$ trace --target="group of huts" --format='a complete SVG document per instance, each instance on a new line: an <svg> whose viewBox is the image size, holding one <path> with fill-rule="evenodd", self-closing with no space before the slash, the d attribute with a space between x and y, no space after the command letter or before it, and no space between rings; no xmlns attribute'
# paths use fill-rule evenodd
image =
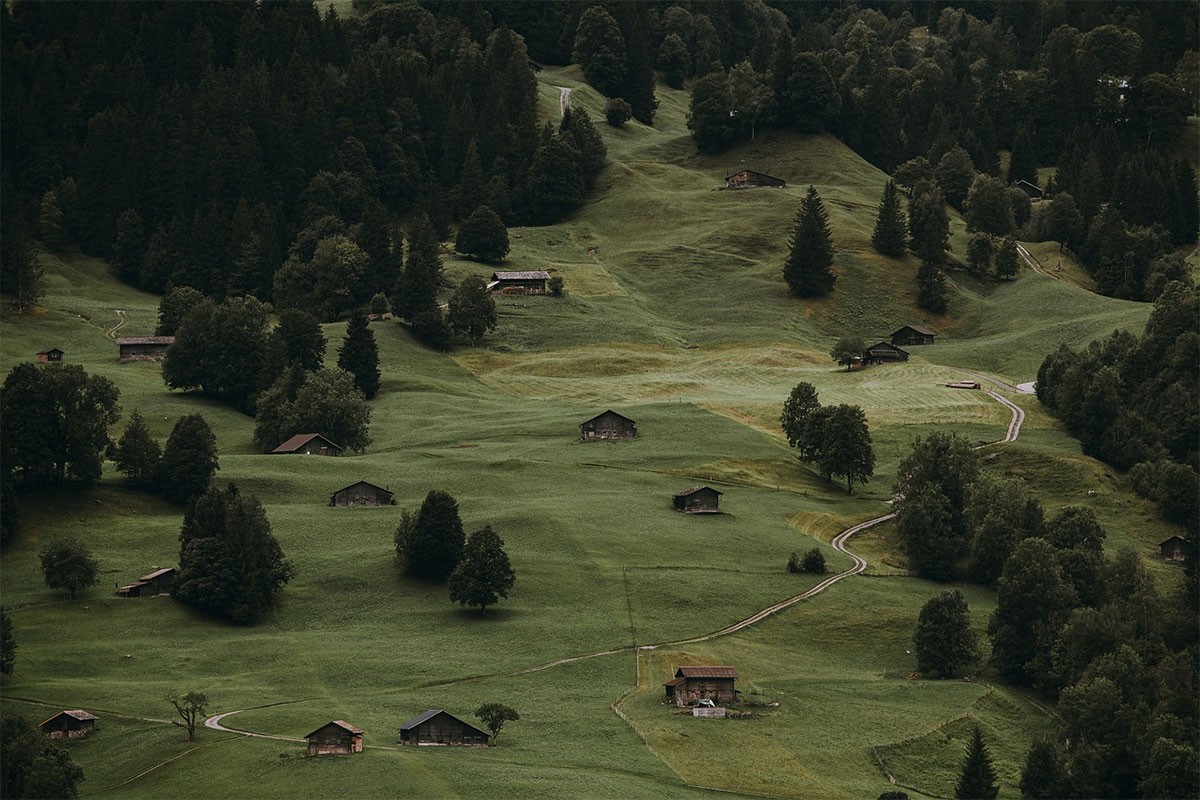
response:
<svg viewBox="0 0 1200 800"><path fill-rule="evenodd" d="M875 365L894 362L907 362L911 354L900 346L929 345L934 343L934 332L922 326L910 324L904 326L891 334L888 340L881 339L865 347L862 356L852 359L849 369L858 369L868 365Z"/></svg>
<svg viewBox="0 0 1200 800"><path fill-rule="evenodd" d="M167 351L174 342L174 336L144 336L140 337L123 337L115 339L118 346L118 360L122 363L137 361L160 361L165 358ZM44 364L60 364L64 362L65 351L55 346L36 353L37 362Z"/></svg>
<svg viewBox="0 0 1200 800"><path fill-rule="evenodd" d="M423 746L475 746L486 747L489 742L489 734L441 709L430 709L401 724L398 730L399 740L402 745ZM318 728L305 736L308 756L353 754L363 751L363 731L343 720L334 720Z"/></svg>

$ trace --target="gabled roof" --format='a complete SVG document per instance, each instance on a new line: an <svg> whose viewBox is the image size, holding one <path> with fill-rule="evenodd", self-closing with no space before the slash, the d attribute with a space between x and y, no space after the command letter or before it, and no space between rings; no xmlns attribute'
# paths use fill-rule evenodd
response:
<svg viewBox="0 0 1200 800"><path fill-rule="evenodd" d="M335 720L321 726L303 737L307 739L315 735L326 728L332 725L337 726L355 735L361 735L363 731L352 725L342 720Z"/></svg>
<svg viewBox="0 0 1200 800"><path fill-rule="evenodd" d="M335 494L348 490L360 485L370 486L380 492L383 492L393 497L395 493L391 492L390 490L364 480L360 480L333 492Z"/></svg>
<svg viewBox="0 0 1200 800"><path fill-rule="evenodd" d="M580 424L580 427L601 417L607 414L612 414L631 423L636 424L634 420L624 415L609 409L586 420Z"/></svg>
<svg viewBox="0 0 1200 800"><path fill-rule="evenodd" d="M891 335L894 336L906 330L911 330L924 335L935 335L934 332L922 326L913 324L908 324L893 332Z"/></svg>
<svg viewBox="0 0 1200 800"><path fill-rule="evenodd" d="M725 176L724 180L726 180L742 173L746 173L763 176L764 177L783 182L783 179L755 170L749 169L748 168L735 171L735 172Z"/></svg>
<svg viewBox="0 0 1200 800"><path fill-rule="evenodd" d="M64 351L56 347L54 347L49 349L37 352L37 355L47 355L54 352L63 353Z"/></svg>
<svg viewBox="0 0 1200 800"><path fill-rule="evenodd" d="M1160 546L1176 541L1187 543L1187 541L1184 537L1177 535L1173 535L1159 543Z"/></svg>
<svg viewBox="0 0 1200 800"><path fill-rule="evenodd" d="M1036 184L1024 179L1014 182L1014 187L1025 189L1030 189L1042 194L1043 192L1042 188Z"/></svg>
<svg viewBox="0 0 1200 800"><path fill-rule="evenodd" d="M159 569L139 578L139 582L147 582L164 575L168 573L173 573L176 569L173 567Z"/></svg>
<svg viewBox="0 0 1200 800"><path fill-rule="evenodd" d="M877 349L885 349L901 353L908 355L907 351L884 340L881 340L873 344L869 345L865 349L867 353Z"/></svg>
<svg viewBox="0 0 1200 800"><path fill-rule="evenodd" d="M491 280L495 281L512 280L547 280L551 277L547 271L513 271L511 272L497 272L493 273Z"/></svg>
<svg viewBox="0 0 1200 800"><path fill-rule="evenodd" d="M707 490L713 492L718 495L722 495L723 493L708 486L702 486L694 486L675 494L674 497L683 497L691 495L703 490Z"/></svg>
<svg viewBox="0 0 1200 800"><path fill-rule="evenodd" d="M296 451L315 438L319 438L327 444L340 449L340 447L327 438L318 433L309 433L305 434L297 434L286 441L273 450L272 453L288 453Z"/></svg>
<svg viewBox="0 0 1200 800"><path fill-rule="evenodd" d="M677 669L676 674L676 678L735 678L739 676L736 668L728 666L685 666Z"/></svg>
<svg viewBox="0 0 1200 800"><path fill-rule="evenodd" d="M403 723L399 727L400 731L411 730L439 715L444 715L467 727L472 729L486 737L487 733L443 710L437 709L430 709Z"/></svg>
<svg viewBox="0 0 1200 800"><path fill-rule="evenodd" d="M68 710L60 711L38 725L43 725L61 716L65 715L81 721L96 720L95 716L88 712L80 709L81 710Z"/></svg>
<svg viewBox="0 0 1200 800"><path fill-rule="evenodd" d="M175 340L175 336L145 336L141 337L124 337L116 339L117 345L157 344L173 344Z"/></svg>
<svg viewBox="0 0 1200 800"><path fill-rule="evenodd" d="M675 678L663 684L665 686L677 686L682 684L687 680L680 676L679 678Z"/></svg>

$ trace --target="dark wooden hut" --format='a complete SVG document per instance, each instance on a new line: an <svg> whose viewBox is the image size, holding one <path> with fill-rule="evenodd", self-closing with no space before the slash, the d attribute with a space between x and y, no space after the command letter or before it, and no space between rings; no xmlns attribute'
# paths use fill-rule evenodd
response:
<svg viewBox="0 0 1200 800"><path fill-rule="evenodd" d="M707 486L694 486L674 495L674 506L675 510L687 513L694 513L707 514L718 513L719 497L724 493Z"/></svg>
<svg viewBox="0 0 1200 800"><path fill-rule="evenodd" d="M734 702L736 698L735 682L738 675L736 668L728 666L688 666L677 668L674 679L664 684L667 700L679 706L689 705L701 699L710 699L716 703Z"/></svg>
<svg viewBox="0 0 1200 800"><path fill-rule="evenodd" d="M547 283L550 277L547 271L519 271L517 272L496 272L492 274L488 287L491 291L506 294L547 294Z"/></svg>
<svg viewBox="0 0 1200 800"><path fill-rule="evenodd" d="M1178 561L1184 561L1190 553L1190 550L1194 545L1186 539L1178 535L1174 535L1160 543L1160 552L1163 559Z"/></svg>
<svg viewBox="0 0 1200 800"><path fill-rule="evenodd" d="M273 454L296 454L330 456L338 456L342 454L343 448L337 445L318 433L296 434L272 451Z"/></svg>
<svg viewBox="0 0 1200 800"><path fill-rule="evenodd" d="M897 361L905 361L909 360L909 354L904 350L882 340L866 347L863 357L864 364L879 364Z"/></svg>
<svg viewBox="0 0 1200 800"><path fill-rule="evenodd" d="M64 351L58 348L51 348L37 353L37 358L39 363L60 363L63 361Z"/></svg>
<svg viewBox="0 0 1200 800"><path fill-rule="evenodd" d="M588 441L618 439L634 439L638 436L635 422L631 419L612 410L607 410L579 425L581 433L580 437L582 441Z"/></svg>
<svg viewBox="0 0 1200 800"><path fill-rule="evenodd" d="M150 360L155 361L164 359L168 349L174 342L174 336L150 336L146 337L123 337L116 340L119 347L119 362Z"/></svg>
<svg viewBox="0 0 1200 800"><path fill-rule="evenodd" d="M135 582L117 589L116 594L125 597L144 597L162 595L170 593L175 578L176 568L170 567L156 570L140 578Z"/></svg>
<svg viewBox="0 0 1200 800"><path fill-rule="evenodd" d="M934 332L920 325L906 325L891 334L891 344L897 346L924 345L934 345Z"/></svg>
<svg viewBox="0 0 1200 800"><path fill-rule="evenodd" d="M394 494L387 489L365 481L359 481L331 494L329 505L333 507L356 506L372 506L395 505Z"/></svg>
<svg viewBox="0 0 1200 800"><path fill-rule="evenodd" d="M1014 187L1024 192L1029 198L1031 203L1038 202L1043 198L1044 194L1043 190L1035 184L1023 179L1017 181L1014 185Z"/></svg>
<svg viewBox="0 0 1200 800"><path fill-rule="evenodd" d="M787 184L784 180L762 173L747 169L725 176L725 189L741 189L761 187L782 188Z"/></svg>
<svg viewBox="0 0 1200 800"><path fill-rule="evenodd" d="M341 754L349 754L362 752L363 746L363 732L359 729L342 720L334 720L315 730L304 737L308 743L307 756Z"/></svg>
<svg viewBox="0 0 1200 800"><path fill-rule="evenodd" d="M96 729L96 717L90 713L83 710L63 710L38 725L42 732L52 738L80 738L92 734Z"/></svg>
<svg viewBox="0 0 1200 800"><path fill-rule="evenodd" d="M400 744L415 745L487 746L489 737L486 733L442 710L434 709L422 713L399 726Z"/></svg>

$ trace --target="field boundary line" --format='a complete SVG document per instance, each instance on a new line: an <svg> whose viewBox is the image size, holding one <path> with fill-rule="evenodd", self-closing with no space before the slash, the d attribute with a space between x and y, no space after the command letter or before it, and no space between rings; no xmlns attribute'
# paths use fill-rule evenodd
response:
<svg viewBox="0 0 1200 800"><path fill-rule="evenodd" d="M84 792L81 796L92 796L113 790L129 784L164 766L198 750L235 740L237 736L230 736L212 742L208 742L189 749L170 758L158 763L139 773L119 783L104 787L92 792Z"/></svg>

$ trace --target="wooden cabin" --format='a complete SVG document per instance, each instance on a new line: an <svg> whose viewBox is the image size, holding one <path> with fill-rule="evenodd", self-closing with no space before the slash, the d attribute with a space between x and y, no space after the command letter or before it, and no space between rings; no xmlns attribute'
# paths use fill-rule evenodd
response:
<svg viewBox="0 0 1200 800"><path fill-rule="evenodd" d="M887 342L882 340L867 347L863 356L864 364L880 364L888 362L905 361L909 360L909 355L906 351Z"/></svg>
<svg viewBox="0 0 1200 800"><path fill-rule="evenodd" d="M37 353L37 361L44 364L49 363L53 364L62 363L64 354L64 351L58 348L51 348Z"/></svg>
<svg viewBox="0 0 1200 800"><path fill-rule="evenodd" d="M164 359L169 348L174 342L175 336L150 336L146 337L123 337L116 340L119 347L119 361L123 363L134 361L158 361Z"/></svg>
<svg viewBox="0 0 1200 800"><path fill-rule="evenodd" d="M382 506L395 504L394 494L387 489L365 481L359 481L331 494L329 506L334 507L357 506Z"/></svg>
<svg viewBox="0 0 1200 800"><path fill-rule="evenodd" d="M550 277L549 273L545 271L521 271L517 272L496 272L492 274L488 287L489 291L508 295L512 294L521 295L541 295L547 293L547 283Z"/></svg>
<svg viewBox="0 0 1200 800"><path fill-rule="evenodd" d="M689 513L709 514L718 513L719 497L724 493L707 486L694 486L674 495L674 510Z"/></svg>
<svg viewBox="0 0 1200 800"><path fill-rule="evenodd" d="M96 731L96 717L90 713L83 710L63 710L38 725L42 732L52 738L82 738Z"/></svg>
<svg viewBox="0 0 1200 800"><path fill-rule="evenodd" d="M363 731L342 720L334 720L317 729L304 737L308 744L306 756L342 754L350 754L362 752L363 746Z"/></svg>
<svg viewBox="0 0 1200 800"><path fill-rule="evenodd" d="M172 567L156 570L140 578L135 582L117 589L116 594L123 597L145 597L170 594L175 579L176 569Z"/></svg>
<svg viewBox="0 0 1200 800"><path fill-rule="evenodd" d="M271 454L296 454L330 456L340 456L344 449L317 433L306 433L293 436L273 450Z"/></svg>
<svg viewBox="0 0 1200 800"><path fill-rule="evenodd" d="M1023 179L1018 181L1012 186L1023 191L1029 198L1031 203L1039 202L1043 198L1044 194L1043 190L1037 185L1029 181Z"/></svg>
<svg viewBox="0 0 1200 800"><path fill-rule="evenodd" d="M401 744L427 746L488 746L489 734L465 722L442 710L434 709L422 713L399 726L399 733Z"/></svg>
<svg viewBox="0 0 1200 800"><path fill-rule="evenodd" d="M906 325L891 334L891 344L897 346L924 345L934 345L934 332L920 325Z"/></svg>
<svg viewBox="0 0 1200 800"><path fill-rule="evenodd" d="M606 411L580 424L580 437L583 442L601 440L624 439L636 439L638 435L635 422L631 419L612 410Z"/></svg>
<svg viewBox="0 0 1200 800"><path fill-rule="evenodd" d="M1186 539L1178 535L1174 535L1160 543L1160 552L1163 559L1175 561L1184 561L1189 556L1190 550L1194 545Z"/></svg>
<svg viewBox="0 0 1200 800"><path fill-rule="evenodd" d="M687 706L701 699L709 699L718 704L736 701L737 692L735 686L736 679L738 675L736 668L728 666L689 666L677 668L674 679L664 684L667 700L678 706Z"/></svg>
<svg viewBox="0 0 1200 800"><path fill-rule="evenodd" d="M784 180L756 171L745 169L725 176L725 189L741 189L761 187L782 188L787 184Z"/></svg>

